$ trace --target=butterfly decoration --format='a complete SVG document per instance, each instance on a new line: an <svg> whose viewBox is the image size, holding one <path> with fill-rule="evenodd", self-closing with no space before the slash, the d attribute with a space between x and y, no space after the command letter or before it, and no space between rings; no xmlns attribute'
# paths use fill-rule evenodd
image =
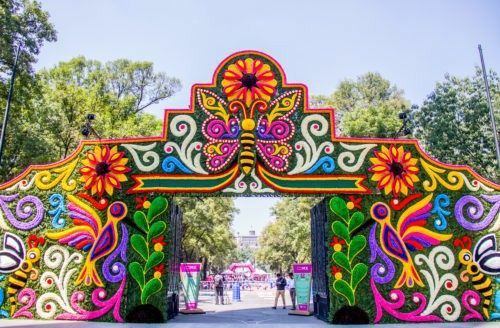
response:
<svg viewBox="0 0 500 328"><path fill-rule="evenodd" d="M500 252L497 248L497 242L495 234L488 234L481 238L476 244L472 252L471 250L472 246L472 240L468 235L454 241L454 245L463 249L460 254L460 257L464 263L473 263L477 264L480 270L486 274L495 275L500 275Z"/></svg>
<svg viewBox="0 0 500 328"><path fill-rule="evenodd" d="M283 172L287 170L289 165L289 159L292 154L292 148L288 142L292 139L295 133L295 126L290 117L296 110L302 99L302 92L298 90L285 92L269 102L261 99L254 100L250 105L239 99L228 102L209 90L199 89L197 93L197 102L207 116L202 125L202 132L207 141L202 151L206 157L206 167L213 172L223 171L237 156L240 170L243 174L247 175L251 173L257 161L263 162L265 166L276 172Z"/></svg>

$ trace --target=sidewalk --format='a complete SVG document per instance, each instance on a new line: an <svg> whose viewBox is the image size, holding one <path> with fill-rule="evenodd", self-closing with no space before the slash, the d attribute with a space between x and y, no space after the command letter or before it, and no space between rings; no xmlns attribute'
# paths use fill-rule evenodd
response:
<svg viewBox="0 0 500 328"><path fill-rule="evenodd" d="M326 327L347 327L351 328L354 326L332 326L315 318L314 316L306 317L288 315L290 303L286 310L279 307L275 310L271 308L274 301L274 291L256 291L250 292L242 291L241 296L242 301L224 305L214 305L213 292L202 291L200 295L200 302L199 307L205 310L207 314L189 315L179 314L176 318L160 325L136 324L120 324L112 323L65 321L6 320L0 320L0 327L45 327L66 328L70 327L87 328L119 328L123 327L142 328L162 327L187 328L234 328L254 326L293 328ZM414 325L415 328L434 328L438 327L455 328L470 328L474 327L489 328L500 327L498 322L473 322L469 323L423 324ZM393 324L391 325L376 325L381 328L407 328L408 324ZM367 327L370 325L360 325L355 328Z"/></svg>

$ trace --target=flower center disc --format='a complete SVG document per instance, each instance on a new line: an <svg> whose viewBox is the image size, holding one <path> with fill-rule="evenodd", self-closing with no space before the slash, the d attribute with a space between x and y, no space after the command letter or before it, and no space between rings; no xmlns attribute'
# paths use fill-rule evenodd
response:
<svg viewBox="0 0 500 328"><path fill-rule="evenodd" d="M255 74L247 73L245 74L244 74L240 80L242 84L245 88L250 89L253 87L257 86L257 76L256 78Z"/></svg>
<svg viewBox="0 0 500 328"><path fill-rule="evenodd" d="M401 176L405 171L403 166L401 163L397 162L392 162L390 166L390 172L397 176Z"/></svg>
<svg viewBox="0 0 500 328"><path fill-rule="evenodd" d="M105 175L106 174L110 172L109 168L109 164L105 163L106 162L101 162L96 165L96 171L99 176Z"/></svg>

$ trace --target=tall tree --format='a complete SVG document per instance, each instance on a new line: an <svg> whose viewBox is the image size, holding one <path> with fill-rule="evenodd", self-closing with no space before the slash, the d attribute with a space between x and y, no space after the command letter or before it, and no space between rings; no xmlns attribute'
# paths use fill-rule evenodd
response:
<svg viewBox="0 0 500 328"><path fill-rule="evenodd" d="M437 83L435 88L415 114L416 135L421 141L426 151L441 161L457 164L468 164L482 174L494 180L500 179L500 172L497 168L495 157L495 145L485 93L485 88L481 70L477 67L475 74L471 77L460 78L455 76L446 75L444 81ZM490 71L489 76L490 87L495 109L496 122L500 122L500 80L497 73Z"/></svg>
<svg viewBox="0 0 500 328"><path fill-rule="evenodd" d="M220 270L228 265L236 247L234 236L231 230L232 221L238 210L235 206L232 198L209 198L179 197L174 200L183 211L183 235L182 239L183 261L191 261L203 263L204 276L206 276L206 271L210 269Z"/></svg>
<svg viewBox="0 0 500 328"><path fill-rule="evenodd" d="M17 47L21 43L23 51L19 63L19 72L32 73L32 64L36 61L36 57L39 53L42 46L45 42L51 42L56 40L56 32L53 25L49 21L49 14L41 8L40 2L28 0L0 0L0 82L5 82L6 74L10 75L11 69L13 65Z"/></svg>
<svg viewBox="0 0 500 328"><path fill-rule="evenodd" d="M2 166L1 175L6 178L18 173L29 164L42 163L58 160L69 155L83 137L80 131L88 113L96 114L95 128L102 138L113 138L158 135L161 131L162 121L152 115L142 112L149 106L174 94L181 87L178 79L168 77L165 73L154 71L152 62L134 62L122 59L103 64L98 61L90 60L83 57L78 57L66 62L62 62L50 69L44 69L37 73L29 93L34 99L16 97L19 102L10 125L8 148L5 156L11 164ZM33 149L40 149L40 156L21 156L22 152L31 153L23 146L29 146ZM26 130L33 134L33 142L27 143L24 136Z"/></svg>
<svg viewBox="0 0 500 328"><path fill-rule="evenodd" d="M341 82L336 90L329 96L313 96L312 105L315 107L331 107L336 108L336 132L340 135L355 137L393 137L401 125L398 114L409 109L409 102L403 97L403 91L385 79L378 73L369 72L359 77L355 80L346 79Z"/></svg>
<svg viewBox="0 0 500 328"><path fill-rule="evenodd" d="M53 25L49 21L49 14L42 10L40 3L28 0L0 0L0 117L3 118L10 78L13 70L15 54L19 45L22 44L22 51L19 57L13 99L11 105L10 118L6 134L5 145L0 172L0 180L5 179L13 171L19 172L29 161L35 158L40 162L48 160L49 145L37 130L39 126L38 118L33 109L38 106L41 95L36 76L33 75L32 65L36 60L42 46L46 42L56 41L56 32Z"/></svg>
<svg viewBox="0 0 500 328"><path fill-rule="evenodd" d="M265 227L259 239L259 249L255 255L259 264L263 264L272 270L282 271L290 269L293 263L306 263L311 261L311 241L310 218L310 209L320 201L320 198L308 197L294 198L284 198L272 208L272 213L275 219Z"/></svg>

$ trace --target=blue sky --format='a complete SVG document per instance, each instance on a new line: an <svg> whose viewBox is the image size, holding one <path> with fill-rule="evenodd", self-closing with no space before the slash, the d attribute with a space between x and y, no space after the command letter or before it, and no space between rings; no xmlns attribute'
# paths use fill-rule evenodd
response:
<svg viewBox="0 0 500 328"><path fill-rule="evenodd" d="M445 73L463 76L472 74L479 63L477 44L482 43L488 67L500 72L500 1L423 1L261 1L121 1L83 0L77 1L43 0L43 8L48 10L58 32L58 41L42 48L37 68L49 67L79 55L103 61L121 58L153 61L156 68L180 79L184 86L181 92L151 109L152 113L161 116L162 108L185 108L189 102L189 88L192 83L209 81L216 66L225 57L235 51L253 49L268 53L282 64L290 82L301 82L308 85L310 94L330 94L342 79L355 77L369 71L376 71L405 91L405 95L412 103L421 104L438 80L442 80ZM276 199L259 199L245 202L250 210L243 209L235 224L236 231L246 233L251 224L259 231L269 219L269 207Z"/></svg>

